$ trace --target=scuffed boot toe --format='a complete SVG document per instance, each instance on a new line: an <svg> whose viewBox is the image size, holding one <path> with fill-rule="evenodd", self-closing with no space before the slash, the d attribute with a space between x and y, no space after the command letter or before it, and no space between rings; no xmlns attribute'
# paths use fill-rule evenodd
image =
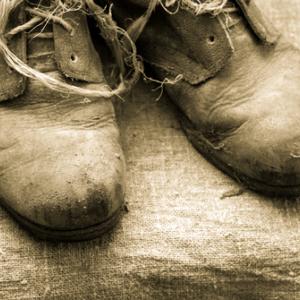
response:
<svg viewBox="0 0 300 300"><path fill-rule="evenodd" d="M258 120L246 123L230 136L224 139L221 143L220 149L214 151L215 163L234 177L241 181L248 187L266 194L292 196L299 194L300 190L300 146L299 133L297 134L296 126L293 126L295 129L293 133L290 132L288 124L282 124L283 119L277 117L273 118L270 117L263 120ZM284 120L289 120L292 118L287 118Z"/></svg>
<svg viewBox="0 0 300 300"><path fill-rule="evenodd" d="M124 163L121 150L114 142L111 136L110 144L106 143L105 136L94 136L94 132L90 138L102 138L103 144L92 140L93 146L92 149L86 139L92 133L84 132L80 134L87 137L68 139L63 144L61 140L58 144L61 150L51 145L41 144L32 161L22 162L14 168L8 169L2 174L1 189L1 196L3 204L18 220L36 235L41 238L59 240L78 240L89 239L100 235L115 224L122 208L124 199L123 183L124 179ZM26 160L28 149L24 144L24 148L11 150L11 157L16 156L18 151ZM31 155L35 149L31 149ZM23 149L27 153L22 153Z"/></svg>
<svg viewBox="0 0 300 300"><path fill-rule="evenodd" d="M106 38L100 40L99 33L106 35L107 30L99 20L99 12L105 16L105 11L97 4L90 6L86 3L75 5L72 1L64 4L48 1L0 1L0 9L4 16L0 37L1 43L0 68L0 203L24 226L40 238L52 240L84 240L98 237L116 223L122 209L124 200L124 160L114 104L119 100L116 96L130 89L134 81L128 68L128 74L120 77L110 70L114 58L105 53L110 43L106 43ZM53 18L48 19L49 11L53 11ZM114 65L125 63L118 60ZM38 10L40 17L34 15ZM104 64L101 57L106 58Z"/></svg>

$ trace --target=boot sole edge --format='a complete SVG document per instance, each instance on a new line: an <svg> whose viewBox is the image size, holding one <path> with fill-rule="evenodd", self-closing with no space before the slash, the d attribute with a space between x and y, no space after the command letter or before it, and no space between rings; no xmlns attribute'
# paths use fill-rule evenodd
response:
<svg viewBox="0 0 300 300"><path fill-rule="evenodd" d="M68 230L56 230L46 226L35 223L22 216L15 211L11 208L5 205L4 207L19 223L23 228L31 232L33 236L41 240L54 241L63 241L72 242L88 240L94 239L101 236L112 229L116 225L120 219L123 211L123 206L119 208L116 212L107 219L99 223L83 228Z"/></svg>
<svg viewBox="0 0 300 300"><path fill-rule="evenodd" d="M237 171L233 168L224 163L222 160L218 159L216 155L213 154L213 150L210 150L208 141L203 137L199 137L199 130L195 129L192 123L183 113L179 113L180 115L179 117L182 129L191 143L199 153L203 155L204 158L224 173L228 175L240 184L241 184L246 188L265 195L275 197L296 197L300 195L300 185L284 186L277 186L269 185L263 182L250 177Z"/></svg>

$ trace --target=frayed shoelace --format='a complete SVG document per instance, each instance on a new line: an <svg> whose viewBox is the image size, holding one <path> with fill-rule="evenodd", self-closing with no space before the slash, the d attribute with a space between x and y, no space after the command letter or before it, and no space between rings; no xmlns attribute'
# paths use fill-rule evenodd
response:
<svg viewBox="0 0 300 300"><path fill-rule="evenodd" d="M6 33L5 32L9 17L12 12L27 0L0 0L0 51L4 57L8 65L22 75L39 81L49 88L62 93L81 95L87 97L97 97L110 98L113 96L119 96L131 89L138 79L143 69L142 63L138 58L136 48L134 43L126 31L116 25L111 16L110 12L106 13L104 9L98 5L92 0L55 0L50 7L45 7L39 4L36 8L26 7L25 10L33 16L29 21L17 27ZM116 88L112 89L107 85L99 85L97 89L89 89L80 87L66 83L34 69L29 66L20 59L11 51L7 45L7 40L19 33L29 30L42 23L54 22L59 24L65 28L70 34L73 34L73 28L71 23L63 19L64 13L68 11L84 10L86 6L86 13L92 15L96 20L100 28L101 34L110 46L120 71L120 82ZM125 64L131 68L130 74L126 74L126 68Z"/></svg>
<svg viewBox="0 0 300 300"><path fill-rule="evenodd" d="M174 80L167 79L161 82L148 77L143 73L143 65L137 54L135 43L143 31L156 7L159 5L169 14L174 14L181 9L187 10L194 15L209 14L216 16L224 12L224 14L236 11L235 7L226 7L228 0L150 0L146 12L136 20L125 30L117 26L113 20L110 11L107 14L104 9L95 3L94 0L53 0L50 7L39 5L35 8L27 7L26 11L33 16L28 22L17 27L6 33L5 31L9 16L18 6L28 1L26 0L0 0L0 49L8 65L19 73L26 77L38 80L49 88L59 92L71 94L76 94L88 97L99 97L110 98L115 95L119 96L131 89L138 80L142 73L146 79L162 84L173 84L180 80L180 76ZM107 41L110 46L113 53L120 72L120 83L115 89L111 89L108 85L100 85L97 90L83 88L65 83L30 67L16 56L7 45L7 40L19 33L27 31L44 22L46 24L51 21L59 24L65 28L70 34L73 34L73 28L71 23L63 19L64 12L81 10L95 18L99 26L103 38ZM126 74L126 66L130 68L130 72ZM42 32L37 35L43 36Z"/></svg>

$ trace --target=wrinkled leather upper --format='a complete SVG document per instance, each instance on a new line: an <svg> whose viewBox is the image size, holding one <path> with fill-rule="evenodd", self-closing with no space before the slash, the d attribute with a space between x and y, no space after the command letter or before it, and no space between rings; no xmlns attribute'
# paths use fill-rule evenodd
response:
<svg viewBox="0 0 300 300"><path fill-rule="evenodd" d="M189 134L194 143L202 141L198 149L203 151L211 159L224 169L234 170L234 174L242 175L270 187L286 187L284 194L294 194L294 187L300 185L300 162L299 158L300 148L299 138L300 96L300 56L299 51L285 41L262 16L252 1L237 1L241 10L231 15L233 26L223 27L218 18L202 15L198 16L182 13L171 15L158 11L141 36L138 44L141 53L152 66L159 79L171 78L180 73L186 74L185 69L199 76L203 75L201 62L217 56L219 50L223 55L231 44L233 52L222 60L219 71L210 73L204 81L195 82L187 76L175 84L165 86L168 93L192 125ZM217 44L219 40L223 40L225 35L230 43L222 43L218 48L211 47L211 53L206 53L205 48ZM166 66L157 63L164 52L168 53L168 59L171 63ZM187 41L181 35L189 37L188 30L195 39ZM164 35L170 35L167 43L163 43ZM201 30L198 25L202 22L203 27L210 31ZM200 66L196 67L189 62L196 63L197 59ZM183 53L186 57L179 60ZM216 22L211 26L207 26L211 22ZM211 34L215 39L208 39ZM213 64L218 65L218 59ZM175 68L168 69L170 65ZM227 19L222 19L224 24Z"/></svg>

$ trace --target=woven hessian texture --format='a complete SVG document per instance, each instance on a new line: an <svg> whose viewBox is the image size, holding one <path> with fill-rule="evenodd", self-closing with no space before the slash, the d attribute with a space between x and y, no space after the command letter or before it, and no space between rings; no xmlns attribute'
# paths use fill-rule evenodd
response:
<svg viewBox="0 0 300 300"><path fill-rule="evenodd" d="M166 98L156 101L159 92L152 92L151 87L141 84L132 92L132 98L127 101L122 118L125 148L128 166L127 197L129 211L114 231L100 239L89 242L70 244L54 244L37 241L24 231L1 209L0 218L0 299L201 299L300 299L300 235L299 228L300 201L289 202L283 199L269 199L248 191L241 193L237 184L208 163L190 145L183 134L176 119L175 109ZM260 1L258 3L295 44L300 46L300 2L296 0L284 1L280 0Z"/></svg>

